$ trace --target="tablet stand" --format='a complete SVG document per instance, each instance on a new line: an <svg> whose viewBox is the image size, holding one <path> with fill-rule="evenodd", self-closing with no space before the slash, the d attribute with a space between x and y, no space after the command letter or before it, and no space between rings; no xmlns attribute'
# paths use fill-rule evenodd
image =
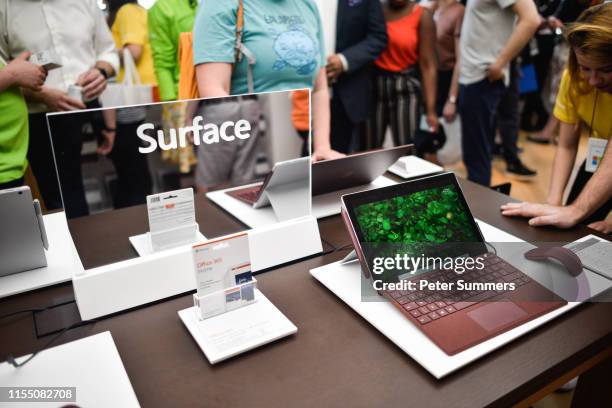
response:
<svg viewBox="0 0 612 408"><path fill-rule="evenodd" d="M301 182L297 183L287 184L274 188L269 188L264 191L269 201L275 215L278 221L284 221L304 216L310 213L310 189Z"/></svg>
<svg viewBox="0 0 612 408"><path fill-rule="evenodd" d="M193 295L194 305L199 320L203 320L247 306L255 302L255 290L257 286L257 282L254 278L250 281L246 282L212 293L200 297L197 293Z"/></svg>
<svg viewBox="0 0 612 408"><path fill-rule="evenodd" d="M340 262L342 264L346 264L358 259L355 250L353 250L347 254Z"/></svg>

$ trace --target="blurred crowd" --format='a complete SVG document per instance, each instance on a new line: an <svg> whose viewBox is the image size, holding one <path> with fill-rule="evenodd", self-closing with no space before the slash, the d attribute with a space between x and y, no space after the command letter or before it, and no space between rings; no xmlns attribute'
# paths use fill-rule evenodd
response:
<svg viewBox="0 0 612 408"><path fill-rule="evenodd" d="M520 129L528 133L526 149L537 149L541 143L558 143L547 204L522 203L505 208L504 214L531 217L534 224L572 225L581 221L610 233L612 174L609 141L612 131L612 5L596 0L443 0L417 2L405 0L163 0L141 2L125 0L0 0L0 189L23 184L28 165L49 208L60 198L50 190L57 183L53 160L65 162L62 192L79 189L81 140L78 130L82 125L77 117L54 118L54 145L49 143L47 113L100 107L108 83L125 83L124 73L133 63L139 82L153 87L153 100L171 101L300 89L312 90L292 92L292 122L303 141L303 154L311 152L313 160L328 160L363 150L413 143L419 156L438 162L438 151L455 139L470 180L489 187L494 153L503 156L508 175L524 179L538 173L523 164L517 142ZM116 167L129 174L140 174L143 164L125 152L139 144L134 130L144 119L142 110L134 109L122 112L106 111L99 121L98 154L111 157ZM185 172L201 166L224 165L216 153L177 149L177 159ZM188 124L196 109L206 116L215 116L214 104L200 104L187 112L168 106L163 114L169 128ZM597 147L569 186L580 137L586 133ZM258 121L250 98L236 99L236 116ZM49 51L56 66L33 63L31 55ZM148 189L146 182L123 186L128 191L140 188L145 195ZM564 202L564 190L571 190Z"/></svg>

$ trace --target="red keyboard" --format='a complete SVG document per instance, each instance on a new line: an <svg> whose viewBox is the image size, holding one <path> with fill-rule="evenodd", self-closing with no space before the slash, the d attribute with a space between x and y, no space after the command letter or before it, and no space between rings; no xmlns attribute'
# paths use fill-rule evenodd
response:
<svg viewBox="0 0 612 408"><path fill-rule="evenodd" d="M250 204L254 204L257 200L261 189L261 185L257 186L241 189L228 191L227 194L235 198Z"/></svg>
<svg viewBox="0 0 612 408"><path fill-rule="evenodd" d="M385 291L391 300L406 311L422 325L426 324L488 299L509 292L492 290L486 291L468 291L455 289L451 291L436 291L424 290L402 291ZM484 268L480 270L472 270L459 274L451 270L444 270L428 272L412 279L417 281L424 279L430 282L455 282L459 280L479 282L507 283L514 282L516 287L528 284L532 280L523 273L502 259L493 254L487 254L484 258ZM456 284L451 287L457 288Z"/></svg>
<svg viewBox="0 0 612 408"><path fill-rule="evenodd" d="M256 202L259 193L259 189L256 190L252 191L254 190L240 192L237 194L242 200L247 201L252 203Z"/></svg>

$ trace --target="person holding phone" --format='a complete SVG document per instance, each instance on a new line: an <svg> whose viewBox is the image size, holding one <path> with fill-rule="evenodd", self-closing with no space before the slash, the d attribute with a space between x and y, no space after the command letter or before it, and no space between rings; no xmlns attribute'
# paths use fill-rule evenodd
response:
<svg viewBox="0 0 612 408"><path fill-rule="evenodd" d="M52 131L53 137L53 151L50 140L47 113L99 107L97 99L106 87L108 79L118 71L119 60L111 34L103 13L96 0L71 0L33 1L7 0L0 2L0 21L6 22L0 41L0 55L6 60L12 59L24 51L48 52L56 57L59 67L51 69L40 91L27 90L23 93L28 103L30 140L28 158L47 209L64 208L69 218L88 214L81 169L82 127L87 115L57 115ZM58 173L61 180L61 196L57 178ZM53 159L55 154L57 169ZM71 89L76 93L69 93Z"/></svg>

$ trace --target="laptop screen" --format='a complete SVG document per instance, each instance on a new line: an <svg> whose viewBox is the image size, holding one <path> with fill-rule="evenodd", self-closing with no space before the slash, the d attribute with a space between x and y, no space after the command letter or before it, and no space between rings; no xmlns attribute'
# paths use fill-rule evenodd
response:
<svg viewBox="0 0 612 408"><path fill-rule="evenodd" d="M435 256L452 257L481 254L486 251L482 236L453 174L443 174L369 192L364 192L346 197L345 203L364 254L368 262L374 257L402 255L417 256Z"/></svg>

